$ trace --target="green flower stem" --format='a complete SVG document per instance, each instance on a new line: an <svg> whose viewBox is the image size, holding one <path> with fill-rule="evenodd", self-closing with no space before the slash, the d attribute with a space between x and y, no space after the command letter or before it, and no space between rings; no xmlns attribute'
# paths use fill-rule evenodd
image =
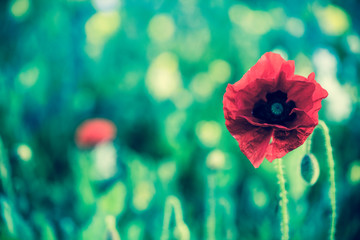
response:
<svg viewBox="0 0 360 240"><path fill-rule="evenodd" d="M333 156L333 152L331 144L329 130L327 126L324 121L320 120L319 121L318 128L321 129L325 139L325 145L327 157L327 161L329 168L329 179L330 185L329 194L332 212L331 217L331 224L329 240L334 240L335 238L336 213L336 196L335 175L335 165Z"/></svg>
<svg viewBox="0 0 360 240"><path fill-rule="evenodd" d="M15 203L16 200L13 186L12 177L12 172L10 163L7 154L7 152L3 143L2 139L0 137L0 184L2 184L4 190L7 195L8 199L9 197L10 202Z"/></svg>
<svg viewBox="0 0 360 240"><path fill-rule="evenodd" d="M120 235L116 228L116 220L115 216L110 215L105 218L105 219L108 231L109 231L109 235L111 240L121 240Z"/></svg>
<svg viewBox="0 0 360 240"><path fill-rule="evenodd" d="M236 239L236 233L234 223L234 211L232 210L232 206L228 199L225 197L221 197L218 202L220 207L223 211L223 216L224 218L222 222L223 228L224 226L225 238L223 238L229 240Z"/></svg>
<svg viewBox="0 0 360 240"><path fill-rule="evenodd" d="M207 239L210 240L215 240L216 238L216 221L215 210L216 206L215 193L215 177L213 174L209 174L207 178L208 184L208 191L207 208L207 212L206 227Z"/></svg>
<svg viewBox="0 0 360 240"><path fill-rule="evenodd" d="M333 156L333 152L331 144L330 136L328 127L327 126L324 121L320 120L319 121L318 126L315 128L321 130L325 140L325 145L327 158L327 162L329 169L329 180L330 184L329 195L331 206L332 211L331 220L331 226L330 230L329 237L330 240L334 240L335 238L336 212L336 196L335 175L335 164ZM313 134L312 134L308 137L307 141L306 146L306 153L310 155Z"/></svg>
<svg viewBox="0 0 360 240"><path fill-rule="evenodd" d="M305 147L306 153L307 154L309 155L311 152L312 140L313 134L311 134L306 141Z"/></svg>
<svg viewBox="0 0 360 240"><path fill-rule="evenodd" d="M285 188L285 182L283 169L282 164L282 160L281 158L276 160L278 173L277 174L278 181L280 188L280 203L279 203L281 210L281 220L282 218L281 226L281 233L282 235L281 240L288 240L289 238L289 217L287 205L288 200L287 197L287 192Z"/></svg>
<svg viewBox="0 0 360 240"><path fill-rule="evenodd" d="M165 203L164 217L163 224L163 228L160 239L165 240L169 239L169 234L170 222L172 214L172 212L174 212L175 222L176 227L180 236L179 237L178 239L185 240L189 240L190 238L190 233L188 227L184 222L183 219L183 215L180 200L174 196L168 196Z"/></svg>

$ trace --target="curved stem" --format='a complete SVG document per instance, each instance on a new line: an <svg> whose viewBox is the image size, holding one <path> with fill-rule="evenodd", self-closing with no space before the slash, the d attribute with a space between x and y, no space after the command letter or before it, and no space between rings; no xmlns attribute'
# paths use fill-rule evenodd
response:
<svg viewBox="0 0 360 240"><path fill-rule="evenodd" d="M160 239L165 240L169 239L169 232L170 222L172 214L172 210L174 212L175 222L176 228L177 226L180 233L180 238L184 240L186 240L190 239L190 233L188 228L186 224L184 223L183 218L183 214L181 206L179 199L174 196L168 196L165 203L164 218L163 223L163 227Z"/></svg>
<svg viewBox="0 0 360 240"><path fill-rule="evenodd" d="M278 172L277 175L278 181L280 188L280 203L279 203L281 210L281 220L282 218L281 227L281 231L282 235L281 239L284 240L288 240L289 238L289 217L287 205L288 200L287 198L287 194L285 186L285 182L282 164L282 160L281 158L277 160L277 168Z"/></svg>
<svg viewBox="0 0 360 240"><path fill-rule="evenodd" d="M305 144L306 144L305 146L306 154L310 154L311 152L311 148L312 144L313 132L307 139Z"/></svg>
<svg viewBox="0 0 360 240"><path fill-rule="evenodd" d="M105 218L107 228L111 237L110 238L110 239L115 240L121 240L119 233L116 228L116 220L114 216L110 215Z"/></svg>
<svg viewBox="0 0 360 240"><path fill-rule="evenodd" d="M325 145L327 157L327 161L329 168L329 179L330 185L329 194L332 212L331 219L331 224L329 240L334 240L335 238L336 213L336 197L335 176L335 165L333 156L333 152L331 144L329 130L327 126L324 121L320 120L318 125L319 129L321 129L325 139Z"/></svg>
<svg viewBox="0 0 360 240"><path fill-rule="evenodd" d="M176 208L178 207L178 203L176 198L174 196L170 196L166 198L164 213L163 224L163 228L160 239L163 240L169 239L169 229L170 221L172 214L172 210L174 206L174 202ZM177 216L174 217L177 218L179 217ZM177 219L176 218L176 223L177 223ZM181 210L180 211L181 213Z"/></svg>

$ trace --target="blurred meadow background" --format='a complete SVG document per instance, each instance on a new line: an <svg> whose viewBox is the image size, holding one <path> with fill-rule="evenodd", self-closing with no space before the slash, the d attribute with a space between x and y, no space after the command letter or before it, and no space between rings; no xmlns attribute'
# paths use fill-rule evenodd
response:
<svg viewBox="0 0 360 240"><path fill-rule="evenodd" d="M337 203L337 240L360 240L360 114L359 110L360 28L360 2L356 0L291 1L159 0L92 0L1 0L0 5L0 174L0 240L145 239L235 239L255 240L280 239L279 189L275 166L266 161L256 170L241 152L236 142L226 129L221 105L227 84L236 82L267 51L279 52L285 59L295 60L296 73L307 76L314 70L317 80L329 92L319 116L329 125L336 165ZM290 239L327 239L330 223L330 212L328 172L322 135L314 133L313 152L320 163L320 178L311 187L300 176L300 164L305 152L304 145L284 157L286 185L289 195ZM84 121L101 118L112 122L114 139L88 147L79 145L77 134Z"/></svg>

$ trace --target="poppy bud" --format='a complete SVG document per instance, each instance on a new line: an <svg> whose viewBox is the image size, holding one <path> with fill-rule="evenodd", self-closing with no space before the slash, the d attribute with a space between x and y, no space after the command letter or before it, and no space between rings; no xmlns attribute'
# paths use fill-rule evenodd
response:
<svg viewBox="0 0 360 240"><path fill-rule="evenodd" d="M301 164L301 175L304 180L311 185L315 184L319 176L320 171L318 162L316 158L313 154L306 154L303 158Z"/></svg>

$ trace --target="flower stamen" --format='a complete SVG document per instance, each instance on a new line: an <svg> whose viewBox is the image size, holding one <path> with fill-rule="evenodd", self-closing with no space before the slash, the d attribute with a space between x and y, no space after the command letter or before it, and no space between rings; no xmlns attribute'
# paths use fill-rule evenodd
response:
<svg viewBox="0 0 360 240"><path fill-rule="evenodd" d="M284 109L281 103L276 103L278 102L274 103L271 106L271 111L274 115L278 115L277 116L282 114Z"/></svg>
<svg viewBox="0 0 360 240"><path fill-rule="evenodd" d="M267 123L284 125L288 122L293 121L296 117L296 113L291 113L292 109L296 107L295 102L287 99L287 94L279 90L279 91L274 92L266 94L266 102L262 99L255 103L252 111L252 115L257 118Z"/></svg>

